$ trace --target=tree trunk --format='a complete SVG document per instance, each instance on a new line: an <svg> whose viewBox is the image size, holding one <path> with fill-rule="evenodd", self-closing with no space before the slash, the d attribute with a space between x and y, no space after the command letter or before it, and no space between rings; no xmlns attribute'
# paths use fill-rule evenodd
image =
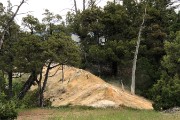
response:
<svg viewBox="0 0 180 120"><path fill-rule="evenodd" d="M112 67L111 65L112 69L111 67L112 71L111 69L112 72L112 75L115 76L117 76L118 68L118 63L116 62L112 62Z"/></svg>
<svg viewBox="0 0 180 120"><path fill-rule="evenodd" d="M98 72L99 78L101 75L101 64L99 60L98 62Z"/></svg>
<svg viewBox="0 0 180 120"><path fill-rule="evenodd" d="M12 86L12 74L13 76L12 71L9 71L8 74L8 83L9 81L8 86L9 98L12 98L13 97Z"/></svg>
<svg viewBox="0 0 180 120"><path fill-rule="evenodd" d="M123 81L121 79L121 87L123 91L125 91Z"/></svg>
<svg viewBox="0 0 180 120"><path fill-rule="evenodd" d="M138 36L137 44L135 54L134 52L134 57L132 71L132 77L131 90L131 94L133 94L134 96L135 92L135 76L136 68L137 58L139 50L139 48L141 40L141 34L143 27L145 19L146 13L146 8L145 6L145 11L143 17L142 23L141 23L139 31Z"/></svg>
<svg viewBox="0 0 180 120"><path fill-rule="evenodd" d="M40 99L41 103L40 107L41 106L42 108L44 104L43 100L44 102L44 98L43 94L47 83L49 71L50 71L50 67L52 62L50 61L47 67L44 80L43 85L41 91Z"/></svg>
<svg viewBox="0 0 180 120"><path fill-rule="evenodd" d="M78 9L77 11L77 5L76 0L74 0L75 13L77 14Z"/></svg>
<svg viewBox="0 0 180 120"><path fill-rule="evenodd" d="M42 100L41 96L42 98L41 93L41 88L42 76L43 72L42 74L43 70L43 66L41 69L39 80L38 86L39 98L39 104L40 108L43 103Z"/></svg>
<svg viewBox="0 0 180 120"><path fill-rule="evenodd" d="M83 12L85 9L85 4L86 0L83 0Z"/></svg>
<svg viewBox="0 0 180 120"><path fill-rule="evenodd" d="M19 99L23 99L25 95L30 88L37 79L37 75L35 70L33 70L30 76L23 86L23 89L22 87L21 91L18 96Z"/></svg>
<svg viewBox="0 0 180 120"><path fill-rule="evenodd" d="M62 63L62 84L64 81L64 65Z"/></svg>

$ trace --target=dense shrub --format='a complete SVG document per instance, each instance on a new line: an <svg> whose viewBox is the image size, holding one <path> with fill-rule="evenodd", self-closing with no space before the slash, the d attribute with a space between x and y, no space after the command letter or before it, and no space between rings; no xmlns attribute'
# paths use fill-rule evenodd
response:
<svg viewBox="0 0 180 120"><path fill-rule="evenodd" d="M27 108L31 108L39 106L38 105L38 91L36 90L32 91L29 91L25 96L23 99L22 101L21 99L21 106Z"/></svg>
<svg viewBox="0 0 180 120"><path fill-rule="evenodd" d="M155 110L164 110L175 107L180 106L180 80L178 76L176 74L176 76L172 78L166 75L163 76L164 79L159 80L153 87L151 91L152 97L154 102L153 106Z"/></svg>
<svg viewBox="0 0 180 120"><path fill-rule="evenodd" d="M12 118L12 120L16 118L17 118L17 111L15 102L11 100L10 101L6 100L6 95L3 93L1 93L0 98L0 120L11 120Z"/></svg>
<svg viewBox="0 0 180 120"><path fill-rule="evenodd" d="M0 93L2 93L5 89L5 78L3 76L2 72L0 70Z"/></svg>
<svg viewBox="0 0 180 120"><path fill-rule="evenodd" d="M31 91L27 92L27 93L23 99L21 100L16 100L17 102L18 107L21 108L30 108L39 107L39 93L38 89ZM49 99L45 99L44 102L44 107L48 107L51 106L51 101Z"/></svg>

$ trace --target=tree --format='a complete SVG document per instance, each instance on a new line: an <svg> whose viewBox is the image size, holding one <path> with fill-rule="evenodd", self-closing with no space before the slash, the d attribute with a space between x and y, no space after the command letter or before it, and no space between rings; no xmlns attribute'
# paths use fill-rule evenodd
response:
<svg viewBox="0 0 180 120"><path fill-rule="evenodd" d="M86 8L85 9L86 5L85 7L86 0L83 0L83 12Z"/></svg>
<svg viewBox="0 0 180 120"><path fill-rule="evenodd" d="M55 15L48 10L46 9L44 14L45 16L43 19L43 25L45 26L46 30L42 32L43 31L40 31L42 27L38 25L34 27L36 28L35 29L39 34L31 36L32 38L29 39L37 38L41 38L39 39L34 39L34 43L28 40L30 42L28 47L24 47L30 49L25 50L31 52L31 48L38 51L36 54L32 53L33 55L29 56L30 59L32 56L32 59L28 65L31 65L27 68L31 68L31 66L37 71L36 76L37 78L37 74L40 74L40 77L38 81L39 91L39 104L42 108L44 106L43 97L44 90L45 90L49 75L49 71L53 68L59 65L70 64L74 65L74 64L80 60L78 46L73 42L69 36L69 35L63 22L61 22L61 16L59 15ZM27 80L27 91L33 83L33 82L37 80L32 77L28 79L30 80ZM45 76L43 80L42 79L42 74L43 76L42 70L46 65ZM57 64L54 67L53 64ZM41 86L41 82L43 83ZM24 59L27 60L27 59L28 58ZM39 40L40 42L37 41Z"/></svg>
<svg viewBox="0 0 180 120"><path fill-rule="evenodd" d="M6 31L9 27L10 25L14 20L14 19L16 16L20 8L25 2L25 0L22 0L19 5L18 5L16 10L15 11L9 19L10 20L5 21L5 23L3 28L1 37L0 42L0 50L2 47L2 45L4 41L4 36L5 38ZM12 5L10 8L11 11L12 7L11 9ZM10 4L10 1L9 2Z"/></svg>
<svg viewBox="0 0 180 120"><path fill-rule="evenodd" d="M22 88L20 93L19 94L18 98L21 99L25 96L26 93L35 82L39 83L38 82L38 74L42 73L41 72L42 66L43 66L45 61L44 59L44 55L42 54L43 50L41 46L42 42L42 40L40 36L34 35L24 34L26 35L21 34L23 35L16 45L16 56L15 63L18 71L21 72L26 73L30 73L30 75L28 79L24 84Z"/></svg>
<svg viewBox="0 0 180 120"><path fill-rule="evenodd" d="M49 36L50 36L54 33L52 32L61 32L59 30L55 28L57 26L54 24L62 24L61 19L63 18L58 14L55 15L47 9L45 9L45 13L42 14L45 16L42 21L44 21L42 22L46 25L46 29L48 30L44 31L48 33L45 33Z"/></svg>
<svg viewBox="0 0 180 120"><path fill-rule="evenodd" d="M145 11L142 19L142 23L141 23L138 35L137 45L136 46L136 50L134 54L134 57L132 71L132 77L131 90L131 94L135 94L135 78L136 66L137 58L139 50L140 42L141 42L141 38L142 30L144 25L146 13L146 9L148 9L146 7L148 6L145 6Z"/></svg>
<svg viewBox="0 0 180 120"><path fill-rule="evenodd" d="M132 22L130 18L127 16L131 16L131 14L128 14L128 13L125 7L119 4L114 5L114 3L108 3L104 8L104 13L105 13L102 20L103 26L104 24L103 34L107 40L129 40L135 37L133 35L137 33L132 28L131 26Z"/></svg>
<svg viewBox="0 0 180 120"><path fill-rule="evenodd" d="M88 2L90 10L91 9L92 9L97 6L95 4L96 2L96 0L89 0Z"/></svg>
<svg viewBox="0 0 180 120"><path fill-rule="evenodd" d="M23 87L22 88L20 93L19 94L18 98L21 99L24 97L26 93L35 82L39 85L42 83L38 81L38 74L41 74L44 63L43 58L42 50L41 46L43 39L41 36L44 31L45 30L43 25L39 23L38 19L33 16L29 15L26 15L28 16L23 18L23 22L22 24L30 30L30 33L24 34L26 33L21 33L21 38L17 44L16 45L17 49L16 60L17 69L21 72L28 73L30 73L30 75L27 81L25 82ZM36 36L35 34L36 31Z"/></svg>
<svg viewBox="0 0 180 120"><path fill-rule="evenodd" d="M88 50L89 55L91 58L90 57L91 62L98 65L98 76L100 77L102 74L101 69L102 65L105 61L105 54L106 54L104 49L100 48L103 46L93 45L91 47L90 45L89 52Z"/></svg>
<svg viewBox="0 0 180 120"><path fill-rule="evenodd" d="M161 72L161 61L164 55L166 54L164 48L164 41L169 39L172 28L171 26L173 26L176 22L177 24L177 15L173 9L171 9L167 8L168 4L164 4L165 1L160 1L162 2L156 1L147 1L147 12L146 19L144 24L144 28L142 32L141 47L140 45L137 64L136 79L136 93L144 96L147 97L151 98L149 95L149 89L156 83L159 78L160 80ZM161 5L161 7L156 7L156 5ZM140 10L142 11L142 6Z"/></svg>
<svg viewBox="0 0 180 120"><path fill-rule="evenodd" d="M14 45L18 40L18 36L20 28L18 25L13 22L12 22L10 27L8 28L6 33L4 37L5 40L3 45L1 49L0 50L0 59L1 61L0 66L1 70L2 70L8 74L8 84L9 94L9 98L11 98L13 96L12 87L13 71L15 71L14 67L15 67L14 63L15 55L15 49Z"/></svg>
<svg viewBox="0 0 180 120"><path fill-rule="evenodd" d="M44 60L46 61L45 64L47 66L45 74L45 77L43 81L43 85L41 91L41 98L40 96L41 102L41 107L43 107L43 95L47 82L49 75L49 73L50 69L51 69L58 65L62 65L66 64L71 65L77 65L80 60L79 51L80 53L80 51L77 45L69 37L62 33L61 35L57 37L55 36L49 37L49 39L43 42L42 46L44 50L44 54L46 59ZM52 67L52 63L58 64ZM63 77L62 80L63 82Z"/></svg>
<svg viewBox="0 0 180 120"><path fill-rule="evenodd" d="M23 21L22 25L23 25L29 29L32 36L33 33L34 34L35 31L38 25L39 24L40 24L38 20L38 19L31 15L27 15L27 17L24 17L22 21Z"/></svg>
<svg viewBox="0 0 180 120"><path fill-rule="evenodd" d="M163 58L162 64L163 68L164 68L162 72L161 79L155 84L151 90L152 96L154 102L153 107L157 110L161 110L168 109L173 107L180 106L180 68L179 64L180 60L179 61L180 55L180 51L179 53L180 45L180 32L179 30L176 34L176 39L170 42L165 42L165 48L166 54Z"/></svg>

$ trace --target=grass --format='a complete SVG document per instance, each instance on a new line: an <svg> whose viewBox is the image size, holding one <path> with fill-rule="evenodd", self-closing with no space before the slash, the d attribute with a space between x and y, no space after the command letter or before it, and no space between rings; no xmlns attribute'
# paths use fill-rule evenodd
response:
<svg viewBox="0 0 180 120"><path fill-rule="evenodd" d="M111 108L101 109L88 108L82 107L63 107L56 109L57 113L50 117L49 116L49 120L180 120L180 113L175 113L171 114L158 112L151 110L139 110L127 108L123 108L115 109Z"/></svg>

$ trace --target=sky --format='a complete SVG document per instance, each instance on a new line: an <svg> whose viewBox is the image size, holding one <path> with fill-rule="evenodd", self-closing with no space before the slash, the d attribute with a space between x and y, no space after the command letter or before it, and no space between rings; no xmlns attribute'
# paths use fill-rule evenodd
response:
<svg viewBox="0 0 180 120"><path fill-rule="evenodd" d="M20 15L18 15L15 19L18 24L21 25L22 17L24 17L28 14L27 13L32 15L37 18L41 21L43 17L44 10L47 9L48 9L55 14L60 14L65 20L65 16L67 12L68 11L73 8L74 4L73 6L74 1L73 3L74 0L27 0L27 3L23 4L19 11ZM106 5L107 1L114 1L112 0L97 0L97 2L99 6L103 6ZM20 5L18 4L22 1L20 0L10 0L13 6L14 5ZM77 2L77 7L80 9L82 9L82 1L84 0L76 0ZM6 8L7 4L7 0L0 0L4 5ZM14 12L16 9L16 7L14 7ZM27 14L24 14L25 13Z"/></svg>
<svg viewBox="0 0 180 120"><path fill-rule="evenodd" d="M67 12L68 11L73 8L74 4L73 6L74 1L73 3L74 0L27 0L27 3L23 4L23 5L20 9L18 13L20 14L15 19L18 24L21 24L22 17L24 17L28 14L26 13L33 15L33 16L38 18L41 21L43 17L44 10L47 9L54 13L55 14L60 14L65 20L65 16ZM99 6L103 6L106 5L107 1L113 1L111 0L97 0L97 2ZM14 5L18 5L21 1L22 0L10 0L13 6ZM77 2L77 6L80 10L82 7L82 1L84 0L76 0ZM4 6L7 6L7 0L1 0ZM14 12L16 9L16 7L14 7ZM24 14L25 13L27 14Z"/></svg>

